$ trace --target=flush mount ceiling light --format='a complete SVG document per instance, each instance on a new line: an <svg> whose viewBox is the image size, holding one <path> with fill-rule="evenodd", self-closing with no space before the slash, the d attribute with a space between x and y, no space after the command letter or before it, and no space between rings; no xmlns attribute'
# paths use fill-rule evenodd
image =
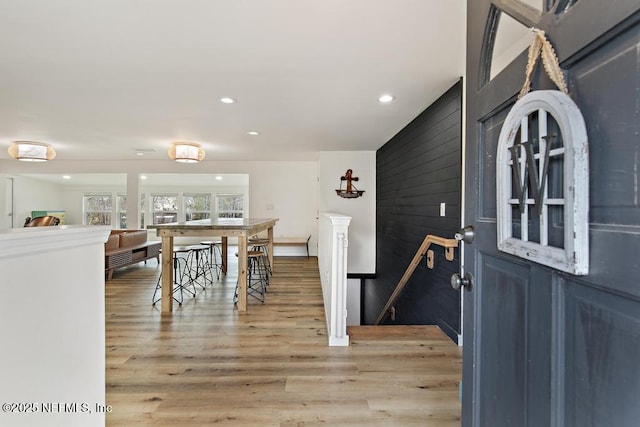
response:
<svg viewBox="0 0 640 427"><path fill-rule="evenodd" d="M56 152L50 145L43 143L31 141L16 141L8 148L8 154L13 158L22 161L39 162L43 162L54 159L56 156Z"/></svg>
<svg viewBox="0 0 640 427"><path fill-rule="evenodd" d="M231 104L236 103L236 100L230 97L221 97L220 100L220 102L227 104Z"/></svg>
<svg viewBox="0 0 640 427"><path fill-rule="evenodd" d="M379 97L378 100L381 103L388 103L394 100L395 98L395 96L388 94L384 94Z"/></svg>
<svg viewBox="0 0 640 427"><path fill-rule="evenodd" d="M197 163L205 158L205 153L200 144L189 142L174 142L168 150L168 154L170 158L178 162L187 163Z"/></svg>
<svg viewBox="0 0 640 427"><path fill-rule="evenodd" d="M257 131L249 131L248 134L254 136L261 134Z"/></svg>

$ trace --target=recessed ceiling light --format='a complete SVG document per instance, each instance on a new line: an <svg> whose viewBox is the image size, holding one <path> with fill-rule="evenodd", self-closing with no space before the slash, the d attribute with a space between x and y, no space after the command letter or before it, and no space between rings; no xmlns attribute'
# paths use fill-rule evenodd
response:
<svg viewBox="0 0 640 427"><path fill-rule="evenodd" d="M66 180L72 179L71 178L71 176L67 175L63 175L62 178Z"/></svg>
<svg viewBox="0 0 640 427"><path fill-rule="evenodd" d="M140 178L142 180L146 180L147 178L147 176L145 175L141 175Z"/></svg>
<svg viewBox="0 0 640 427"><path fill-rule="evenodd" d="M256 136L254 135L259 135L260 133L256 131L249 131L248 134L251 135Z"/></svg>
<svg viewBox="0 0 640 427"><path fill-rule="evenodd" d="M388 103L394 100L395 98L395 96L387 94L384 94L378 98L378 101L381 103Z"/></svg>
<svg viewBox="0 0 640 427"><path fill-rule="evenodd" d="M224 178L221 176L216 176L215 179L217 180L221 180Z"/></svg>
<svg viewBox="0 0 640 427"><path fill-rule="evenodd" d="M228 97L221 97L220 100L220 102L227 104L232 104L236 102L236 100L232 98Z"/></svg>

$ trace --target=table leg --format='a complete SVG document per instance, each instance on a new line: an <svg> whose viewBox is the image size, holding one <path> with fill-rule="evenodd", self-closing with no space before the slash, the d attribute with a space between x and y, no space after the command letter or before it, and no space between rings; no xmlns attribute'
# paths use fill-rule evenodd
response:
<svg viewBox="0 0 640 427"><path fill-rule="evenodd" d="M269 264L272 274L274 270L273 251L273 244L274 236L273 227L269 227L268 230L268 252Z"/></svg>
<svg viewBox="0 0 640 427"><path fill-rule="evenodd" d="M161 290L162 294L161 313L171 313L173 306L173 273L174 275L173 266L173 236L162 236L162 286Z"/></svg>
<svg viewBox="0 0 640 427"><path fill-rule="evenodd" d="M221 256L222 258L221 263L222 261L221 268L223 273L226 274L227 272L228 247L228 237L226 236L222 236L221 241L222 239L222 252Z"/></svg>
<svg viewBox="0 0 640 427"><path fill-rule="evenodd" d="M247 312L247 270L248 266L247 253L247 236L239 236L238 239L238 302L237 306L239 312Z"/></svg>

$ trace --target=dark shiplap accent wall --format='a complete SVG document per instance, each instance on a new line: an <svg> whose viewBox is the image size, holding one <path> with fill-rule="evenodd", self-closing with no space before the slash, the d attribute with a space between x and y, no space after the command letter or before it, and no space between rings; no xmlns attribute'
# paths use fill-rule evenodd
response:
<svg viewBox="0 0 640 427"><path fill-rule="evenodd" d="M364 299L364 320L367 325L373 323L427 234L431 234L451 238L460 229L462 102L462 80L450 89L381 148L377 151L377 221L376 278L365 280ZM421 262L396 305L396 322L387 317L385 324L436 324L455 340L460 330L460 294L450 287L450 276L460 269L458 249L454 262L445 261L443 248L432 245L435 255L435 268L430 270ZM440 202L446 202L446 217L440 217Z"/></svg>

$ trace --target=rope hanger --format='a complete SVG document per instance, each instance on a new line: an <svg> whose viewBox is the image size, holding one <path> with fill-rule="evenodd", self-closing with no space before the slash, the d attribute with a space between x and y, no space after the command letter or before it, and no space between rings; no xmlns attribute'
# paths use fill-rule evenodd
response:
<svg viewBox="0 0 640 427"><path fill-rule="evenodd" d="M543 30L531 28L535 35L529 48L528 55L528 60L525 73L525 81L517 99L520 99L531 90L531 76L539 58L542 57L542 62L546 73L562 93L568 94L568 90L565 82L563 73L560 67L559 62L553 47L547 39Z"/></svg>

